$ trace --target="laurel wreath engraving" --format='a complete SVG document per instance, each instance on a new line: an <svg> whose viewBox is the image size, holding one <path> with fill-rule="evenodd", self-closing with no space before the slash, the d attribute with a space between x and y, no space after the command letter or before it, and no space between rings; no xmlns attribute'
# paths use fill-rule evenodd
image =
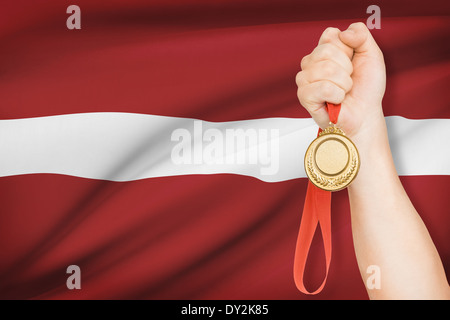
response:
<svg viewBox="0 0 450 320"><path fill-rule="evenodd" d="M345 136L345 134L343 130L338 127L337 127L333 125L326 128L319 133L319 137L320 136L328 134L333 134L331 133L339 134Z"/></svg>
<svg viewBox="0 0 450 320"><path fill-rule="evenodd" d="M319 186L326 187L340 188L344 187L349 183L352 176L357 167L357 156L355 150L352 150L352 159L350 167L347 171L340 175L336 177L324 177L318 172L313 164L313 152L310 152L307 163L307 168L310 174L310 178L312 178Z"/></svg>

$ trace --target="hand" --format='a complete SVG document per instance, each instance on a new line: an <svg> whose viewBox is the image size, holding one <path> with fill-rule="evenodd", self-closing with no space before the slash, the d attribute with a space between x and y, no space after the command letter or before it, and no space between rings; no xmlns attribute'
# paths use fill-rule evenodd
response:
<svg viewBox="0 0 450 320"><path fill-rule="evenodd" d="M383 55L365 25L357 22L342 32L334 28L327 28L322 35L316 48L302 60L302 71L297 75L298 95L300 102L309 112L319 126L323 128L328 127L329 118L325 108L325 101L336 104L342 103L337 125L341 127L357 146L360 155L361 165L358 175L348 188L351 212L352 230L356 256L363 279L368 266L375 265L379 267L383 275L382 288L375 290L368 289L369 297L379 299L449 299L450 291L442 261L424 224L407 195L396 172L390 149L386 126L381 106L386 81Z"/></svg>
<svg viewBox="0 0 450 320"><path fill-rule="evenodd" d="M329 118L325 106L325 102L336 104L341 104L341 110L337 124L353 139L357 139L359 143L368 143L367 139L377 130L385 130L385 124L381 104L385 89L386 77L383 55L365 24L361 23L356 23L349 25L348 29L342 32L335 28L327 28L322 34L317 47L308 55L303 58L301 62L302 71L297 74L296 80L298 87L298 97L300 102L307 110L322 129L328 126Z"/></svg>

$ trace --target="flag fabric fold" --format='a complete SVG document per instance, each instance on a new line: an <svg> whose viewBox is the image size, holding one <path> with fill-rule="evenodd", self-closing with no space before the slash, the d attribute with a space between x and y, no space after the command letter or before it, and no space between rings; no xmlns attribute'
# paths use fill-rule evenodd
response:
<svg viewBox="0 0 450 320"><path fill-rule="evenodd" d="M302 57L312 51L325 27L346 28L351 22L367 20L369 2L341 1L220 1L111 1L107 4L81 0L81 31L66 28L67 3L48 1L30 4L20 0L4 4L0 19L0 299L367 299L367 294L357 266L352 240L347 191L335 193L332 200L333 257L324 290L314 297L297 292L292 274L296 239L308 183L302 167L304 150L318 129L297 101L295 79ZM387 69L387 89L383 104L396 168L413 203L428 228L448 274L450 269L449 212L448 188L450 171L449 95L450 63L446 40L450 36L449 3L444 1L394 3L380 0L381 29L372 31L385 57ZM305 288L318 288L326 271L321 237L314 236L304 277ZM81 267L81 290L69 290L66 285L69 265ZM241 132L233 137L235 153L226 153L226 133ZM246 139L238 139L244 132Z"/></svg>

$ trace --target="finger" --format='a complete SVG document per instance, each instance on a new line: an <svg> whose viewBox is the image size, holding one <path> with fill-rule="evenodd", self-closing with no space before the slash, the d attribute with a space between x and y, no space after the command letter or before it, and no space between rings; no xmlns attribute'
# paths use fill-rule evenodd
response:
<svg viewBox="0 0 450 320"><path fill-rule="evenodd" d="M326 103L324 102L329 102L335 104L340 104L344 100L345 94L344 90L337 86L332 82L323 80L311 83L298 88L298 97L301 104L311 115L316 122L321 128L325 128L329 122L329 118L328 113L325 107Z"/></svg>
<svg viewBox="0 0 450 320"><path fill-rule="evenodd" d="M318 44L319 45L325 43L331 42L338 36L341 31L337 28L331 27L327 27L322 33L319 39Z"/></svg>
<svg viewBox="0 0 450 320"><path fill-rule="evenodd" d="M320 61L331 60L339 64L348 74L352 74L353 70L353 66L351 61L349 57L339 48L335 45L331 43L325 43L320 45L319 45L314 49L312 53L308 55L303 58L301 64L302 70L305 70L309 66L315 63Z"/></svg>
<svg viewBox="0 0 450 320"><path fill-rule="evenodd" d="M339 37L342 42L346 45L354 49L355 54L365 54L382 55L381 51L372 36L366 25L361 22L357 22L359 23L354 23L349 26L348 29L340 33Z"/></svg>
<svg viewBox="0 0 450 320"><path fill-rule="evenodd" d="M348 46L347 44L343 42L340 38L341 31L336 28L330 27L326 29L325 29L321 36L319 40L319 45L327 43L329 43L333 44L343 51L348 57L350 59L352 59L354 51L353 52L353 47Z"/></svg>
<svg viewBox="0 0 450 320"><path fill-rule="evenodd" d="M310 83L320 81L327 80L332 82L339 87L344 90L345 93L349 92L353 86L353 82L350 75L341 65L337 63L332 60L322 60L324 61L319 61L309 68L305 70L302 76L306 83Z"/></svg>

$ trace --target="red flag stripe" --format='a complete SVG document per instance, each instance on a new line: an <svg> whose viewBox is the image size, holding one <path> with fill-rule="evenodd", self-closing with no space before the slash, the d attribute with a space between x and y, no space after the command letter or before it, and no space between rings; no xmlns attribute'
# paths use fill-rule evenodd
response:
<svg viewBox="0 0 450 320"><path fill-rule="evenodd" d="M295 299L312 298L297 292L292 277L293 256L307 181L303 179L268 184L249 177L229 175L168 177L121 183L100 181L57 175L40 174L1 178L0 192L8 202L4 202L0 227L0 276L0 298L146 298L279 299ZM349 209L346 191L335 193L332 201L333 257L327 284L318 299L367 298L356 263L351 236ZM450 268L450 249L447 233L449 218L444 209L449 205L446 190L448 176L401 177L414 204L424 220L441 256L446 270ZM322 282L324 270L321 241L315 238L306 269L305 286L312 289ZM82 289L77 291L67 290L65 268L73 263L79 265L82 271Z"/></svg>
<svg viewBox="0 0 450 320"><path fill-rule="evenodd" d="M25 31L19 36L4 39L0 58L3 62L0 89L3 107L0 111L0 119L8 119L87 112L128 112L193 118L211 121L229 121L273 117L310 117L296 99L295 74L300 70L300 59L313 49L320 34L327 25L347 26L349 22L331 21L332 22L294 23L186 31L181 33L163 30L157 33L151 27L135 30L133 26L115 29L113 35L100 28L93 28L74 33L58 28ZM415 119L430 118L450 118L446 88L450 75L450 66L443 39L448 38L448 17L409 19L383 19L383 31L373 31L387 60L388 87L384 101L385 116L396 115ZM425 33L433 36L421 37Z"/></svg>

